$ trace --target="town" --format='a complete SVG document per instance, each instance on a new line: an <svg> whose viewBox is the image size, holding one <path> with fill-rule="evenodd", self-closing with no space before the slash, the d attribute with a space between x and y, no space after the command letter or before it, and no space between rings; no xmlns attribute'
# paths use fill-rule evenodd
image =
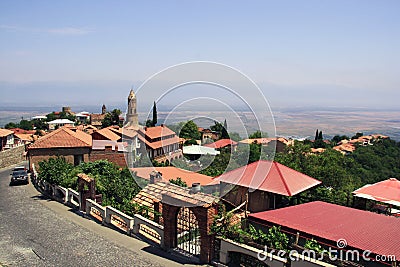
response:
<svg viewBox="0 0 400 267"><path fill-rule="evenodd" d="M157 122L157 109L155 101L150 119L140 126L137 112L137 101L135 93L132 89L127 97L127 112L124 117L118 109L108 112L104 104L99 114L84 112L75 113L68 107L63 107L62 111L33 117L31 121L23 120L18 124L10 123L0 130L1 160L2 167L18 163L26 157L32 184L41 194L69 206L93 220L132 236L138 236L156 248L185 257L192 263L223 265L292 266L396 266L400 253L397 234L400 223L400 200L398 192L400 183L395 177L399 172L398 158L400 151L398 143L381 134L365 135L357 133L352 137L336 136L331 140L324 139L322 131L317 130L314 139L301 141L278 137L268 137L267 133L257 131L243 139L236 133L229 132L228 121L216 122L208 128L200 128L192 120L169 126ZM368 250L368 257L333 257L332 249L362 254ZM296 254L283 256L275 251L290 251Z"/></svg>

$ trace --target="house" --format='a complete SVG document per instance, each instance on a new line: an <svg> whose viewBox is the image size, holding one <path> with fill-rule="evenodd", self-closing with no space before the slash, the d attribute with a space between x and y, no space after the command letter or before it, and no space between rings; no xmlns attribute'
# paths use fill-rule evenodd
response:
<svg viewBox="0 0 400 267"><path fill-rule="evenodd" d="M47 118L47 116L42 115L38 115L31 118L33 120L46 120Z"/></svg>
<svg viewBox="0 0 400 267"><path fill-rule="evenodd" d="M182 157L182 152L179 148L179 137L171 130L163 124L161 126L149 127L145 127L137 131L139 140L143 145L150 160L155 160L159 162L166 162L167 160L170 162L178 158Z"/></svg>
<svg viewBox="0 0 400 267"><path fill-rule="evenodd" d="M289 143L290 142L285 139L280 137L281 138L260 138L246 139L239 141L239 145L249 145L254 143L255 144L260 144L268 149L269 148L274 149L275 147L275 152L277 153L284 152Z"/></svg>
<svg viewBox="0 0 400 267"><path fill-rule="evenodd" d="M226 172L216 178L220 183L220 194L227 201L237 206L248 200L248 210L252 212L258 212L276 208L283 205L282 196L294 196L321 183L322 182L274 161L260 160L234 170Z"/></svg>
<svg viewBox="0 0 400 267"><path fill-rule="evenodd" d="M38 136L36 135L31 134L27 134L17 133L19 134L14 134L14 143L16 146L25 145L29 144L37 140Z"/></svg>
<svg viewBox="0 0 400 267"><path fill-rule="evenodd" d="M343 154L343 155L347 155L355 151L356 149L356 148L354 144L355 143L351 143L346 140L342 140L338 145L333 147L333 149Z"/></svg>
<svg viewBox="0 0 400 267"><path fill-rule="evenodd" d="M232 151L235 151L237 147L238 143L230 139L221 139L217 141L209 144L206 144L203 146L207 147L214 148L218 150L219 150L226 147L230 147Z"/></svg>
<svg viewBox="0 0 400 267"><path fill-rule="evenodd" d="M184 146L183 149L183 154L189 158L191 160L196 160L205 155L215 156L221 153L215 149L211 147L202 146L198 145L192 145L190 146Z"/></svg>
<svg viewBox="0 0 400 267"><path fill-rule="evenodd" d="M65 126L74 127L75 122L71 121L67 119L57 119L46 123L49 125L49 130L51 131Z"/></svg>
<svg viewBox="0 0 400 267"><path fill-rule="evenodd" d="M201 143L203 144L215 140L219 139L220 135L218 132L210 130L211 129L206 129L199 127L198 130L200 132L201 136Z"/></svg>
<svg viewBox="0 0 400 267"><path fill-rule="evenodd" d="M83 111L81 112L80 112L76 114L75 115L77 121L82 124L85 124L90 121L90 113L88 112Z"/></svg>
<svg viewBox="0 0 400 267"><path fill-rule="evenodd" d="M366 210L367 206L367 200L370 200L376 202L384 203L385 205L378 204L376 207L381 207L384 209L381 211L398 217L400 216L400 181L395 178L389 178L389 179L372 184L368 184L352 192L353 196L357 198L353 202L354 206ZM394 205L397 208L393 208Z"/></svg>
<svg viewBox="0 0 400 267"><path fill-rule="evenodd" d="M102 110L101 114L98 114L94 113L90 114L90 124L98 128L101 128L102 126L102 122L104 119L106 115L107 111L106 107L103 103Z"/></svg>
<svg viewBox="0 0 400 267"><path fill-rule="evenodd" d="M115 164L121 167L127 167L126 159L129 147L127 142L118 142L114 140L98 140L92 139L92 147L89 156L89 161L93 162L99 160L106 160Z"/></svg>
<svg viewBox="0 0 400 267"><path fill-rule="evenodd" d="M69 162L75 165L79 164L83 161L87 162L89 160L89 156L92 146L92 137L88 134L82 131L76 129L74 130L67 127L62 127L40 138L34 143L28 147L28 157L30 169L32 169L32 164L38 166L38 162L49 159L51 157L63 156Z"/></svg>
<svg viewBox="0 0 400 267"><path fill-rule="evenodd" d="M121 135L117 134L117 132L111 128L105 128L95 131L93 131L91 135L93 140L104 140L119 141L122 139Z"/></svg>
<svg viewBox="0 0 400 267"><path fill-rule="evenodd" d="M346 251L359 251L361 261L363 252L370 251L366 256L370 257L371 261L375 261L377 255L393 255L396 259L400 259L400 221L398 218L356 209L319 201L316 201L280 209L250 214L248 217L250 224L264 231L273 226L280 226L282 231L288 234L294 239L299 239L299 244L303 246L307 239L313 239L320 244L326 249L329 247L335 250L343 249ZM357 262L359 266L390 266L389 262L383 263L379 261L373 264L366 262Z"/></svg>
<svg viewBox="0 0 400 267"><path fill-rule="evenodd" d="M14 144L14 132L10 130L0 128L0 151L4 150L5 149L12 148Z"/></svg>
<svg viewBox="0 0 400 267"><path fill-rule="evenodd" d="M161 181L167 182L172 179L181 178L185 182L188 187L191 187L195 183L199 183L203 188L207 186L218 186L218 183L215 182L214 178L209 176L194 172L182 169L172 166L166 167L145 167L131 168L131 171L136 172L137 176L147 180L150 180L151 173L155 171L160 174Z"/></svg>

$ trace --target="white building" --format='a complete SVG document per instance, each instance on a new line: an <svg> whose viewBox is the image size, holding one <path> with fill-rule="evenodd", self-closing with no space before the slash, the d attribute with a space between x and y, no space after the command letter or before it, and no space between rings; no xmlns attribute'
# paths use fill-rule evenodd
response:
<svg viewBox="0 0 400 267"><path fill-rule="evenodd" d="M55 130L57 128L65 126L69 126L73 127L75 123L74 122L67 119L57 119L46 123L49 125L49 130Z"/></svg>

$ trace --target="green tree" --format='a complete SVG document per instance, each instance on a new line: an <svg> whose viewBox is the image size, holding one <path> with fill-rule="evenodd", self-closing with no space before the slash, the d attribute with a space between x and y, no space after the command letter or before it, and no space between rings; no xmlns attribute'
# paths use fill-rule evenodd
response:
<svg viewBox="0 0 400 267"><path fill-rule="evenodd" d="M357 139L362 136L363 136L363 133L362 132L358 132L352 137L350 138L353 139Z"/></svg>
<svg viewBox="0 0 400 267"><path fill-rule="evenodd" d="M345 139L347 139L348 141L349 137L345 135L339 136L341 135L335 135L331 140L332 142L336 144L341 141Z"/></svg>
<svg viewBox="0 0 400 267"><path fill-rule="evenodd" d="M39 174L41 178L52 184L56 184L65 187L69 187L76 188L77 184L77 178L71 175L73 172L74 166L66 161L65 157L58 157L54 158L50 158L46 160L39 162Z"/></svg>
<svg viewBox="0 0 400 267"><path fill-rule="evenodd" d="M27 120L23 119L22 119L19 124L19 128L26 130L32 130L33 128L33 123Z"/></svg>
<svg viewBox="0 0 400 267"><path fill-rule="evenodd" d="M156 126L158 121L157 116L157 110L156 103L154 100L153 108L152 117L153 115L152 124L154 126Z"/></svg>
<svg viewBox="0 0 400 267"><path fill-rule="evenodd" d="M315 141L319 139L319 132L317 128L314 140Z"/></svg>
<svg viewBox="0 0 400 267"><path fill-rule="evenodd" d="M242 138L239 133L235 132L230 132L229 135L230 139L237 142L242 140Z"/></svg>
<svg viewBox="0 0 400 267"><path fill-rule="evenodd" d="M318 140L323 140L323 136L322 131L320 131L318 136Z"/></svg>
<svg viewBox="0 0 400 267"><path fill-rule="evenodd" d="M185 141L184 144L186 146L193 145L197 145L198 144L196 140L192 139L189 139Z"/></svg>
<svg viewBox="0 0 400 267"><path fill-rule="evenodd" d="M148 120L147 119L145 123L146 127L153 127L153 121L149 119Z"/></svg>
<svg viewBox="0 0 400 267"><path fill-rule="evenodd" d="M264 138L268 137L268 134L259 130L258 130L253 133L249 135L249 139Z"/></svg>
<svg viewBox="0 0 400 267"><path fill-rule="evenodd" d="M106 113L105 117L102 122L102 127L105 128L114 125L122 126L120 122L119 116L121 115L121 111L119 109L115 109L110 112Z"/></svg>
<svg viewBox="0 0 400 267"><path fill-rule="evenodd" d="M38 130L47 130L48 127L46 126L48 126L44 120L33 120L32 122L35 129Z"/></svg>
<svg viewBox="0 0 400 267"><path fill-rule="evenodd" d="M5 129L9 129L18 128L18 124L17 124L13 122L10 122L5 125Z"/></svg>
<svg viewBox="0 0 400 267"><path fill-rule="evenodd" d="M227 131L227 124L225 119L224 124L224 125L219 122L215 121L214 120L214 125L210 126L210 128L211 130L219 133L220 137L220 139L228 139L229 137L229 135Z"/></svg>
<svg viewBox="0 0 400 267"><path fill-rule="evenodd" d="M189 121L185 123L181 129L180 134L179 132L179 137L189 139L199 140L201 138L200 134L198 130L198 126L191 120L189 120Z"/></svg>
<svg viewBox="0 0 400 267"><path fill-rule="evenodd" d="M184 181L179 177L175 178L177 179L170 179L169 182L176 185L183 187L187 187L187 183Z"/></svg>

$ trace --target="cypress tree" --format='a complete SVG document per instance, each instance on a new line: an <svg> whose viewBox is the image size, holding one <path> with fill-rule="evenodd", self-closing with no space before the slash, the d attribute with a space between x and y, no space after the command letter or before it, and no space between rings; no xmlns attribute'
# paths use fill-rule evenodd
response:
<svg viewBox="0 0 400 267"><path fill-rule="evenodd" d="M152 122L153 126L156 126L157 122L157 112L156 103L154 100L153 111L153 118Z"/></svg>
<svg viewBox="0 0 400 267"><path fill-rule="evenodd" d="M321 132L320 130L318 137L319 140L323 140L322 130Z"/></svg>
<svg viewBox="0 0 400 267"><path fill-rule="evenodd" d="M319 136L319 132L317 128L315 136L314 141L318 140Z"/></svg>

